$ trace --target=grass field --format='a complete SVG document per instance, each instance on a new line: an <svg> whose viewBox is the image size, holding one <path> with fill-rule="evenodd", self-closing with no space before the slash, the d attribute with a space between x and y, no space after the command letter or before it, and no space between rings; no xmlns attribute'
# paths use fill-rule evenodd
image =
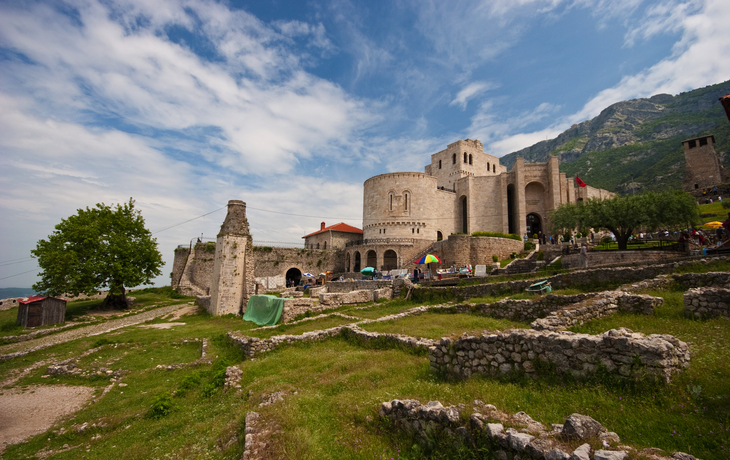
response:
<svg viewBox="0 0 730 460"><path fill-rule="evenodd" d="M117 372L126 387L114 386L105 397L25 443L6 447L4 459L33 458L40 451L54 450L54 459L166 459L240 459L242 454L245 412L255 410L269 423L278 427L271 458L314 459L361 459L470 458L445 446L426 453L400 432L389 429L376 414L381 402L397 399L437 400L446 405L464 404L466 417L476 398L509 413L524 411L543 424L560 423L573 412L591 416L619 435L623 443L639 448L654 446L669 452L684 451L706 460L727 458L730 436L730 321L726 318L703 321L687 320L682 314L682 293L671 289L647 293L666 299L654 316L619 314L576 327L573 332L598 333L621 326L647 334L671 334L689 343L693 358L689 369L670 384L608 380L579 381L553 374L533 380L520 375L449 382L430 374L428 356L395 349L364 348L342 338L283 347L250 361L223 337L233 329L260 338L327 328L352 322L336 315L272 329L253 330L256 326L233 316L215 317L201 313L180 318L186 324L167 329L129 327L104 335L76 340L0 363L0 375L10 375L42 359L64 360L101 345L101 349L79 360L76 366L90 372L86 375L44 377L45 366L37 367L15 386L67 384L92 386L99 396L110 380L95 371L104 368ZM467 314L430 313L363 325L366 330L433 338L528 326L520 323ZM399 299L360 307L340 307L340 313L371 320L401 312L418 305ZM243 370L242 392L224 392L222 376L226 366L235 364ZM157 365L193 363L200 355L200 342L191 339L208 339L211 364L190 365L173 370L156 369ZM137 294L141 309L174 301L164 290ZM263 395L282 391L284 401L260 407ZM699 272L727 268L727 261L693 267ZM96 425L80 434L74 429L84 423ZM69 305L82 316L89 306ZM499 298L473 299L487 304ZM59 452L65 444L73 449ZM160 317L151 323L166 323Z"/></svg>

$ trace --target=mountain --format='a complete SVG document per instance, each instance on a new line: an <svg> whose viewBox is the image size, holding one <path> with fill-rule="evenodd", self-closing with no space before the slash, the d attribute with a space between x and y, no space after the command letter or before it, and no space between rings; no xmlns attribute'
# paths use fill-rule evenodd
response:
<svg viewBox="0 0 730 460"><path fill-rule="evenodd" d="M510 169L518 157L524 158L526 162L545 162L551 155L558 155L562 171L570 177L578 175L589 185L621 193L645 190L681 189L685 166L682 140L712 133L716 140L715 148L724 166L730 168L730 124L718 98L730 92L730 81L676 95L660 94L647 98L618 102L603 110L597 117L573 126L554 139L540 142L530 147L508 154L501 158L501 163Z"/></svg>

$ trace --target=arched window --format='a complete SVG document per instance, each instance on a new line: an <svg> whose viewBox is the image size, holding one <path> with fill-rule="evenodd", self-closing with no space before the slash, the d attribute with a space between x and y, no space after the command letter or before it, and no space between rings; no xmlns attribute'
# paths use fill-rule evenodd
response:
<svg viewBox="0 0 730 460"><path fill-rule="evenodd" d="M437 241L442 241L443 239L443 235L441 231L437 231Z"/></svg>
<svg viewBox="0 0 730 460"><path fill-rule="evenodd" d="M467 154L468 153L464 152L464 157L463 162L466 163L467 163Z"/></svg>
<svg viewBox="0 0 730 460"><path fill-rule="evenodd" d="M327 249L327 243L326 240L323 244L323 249Z"/></svg>
<svg viewBox="0 0 730 460"><path fill-rule="evenodd" d="M389 194L389 210L392 211L393 209L393 201L394 197L392 192L390 193Z"/></svg>
<svg viewBox="0 0 730 460"><path fill-rule="evenodd" d="M490 172L490 164L491 163L487 162L487 171Z"/></svg>
<svg viewBox="0 0 730 460"><path fill-rule="evenodd" d="M404 193L404 210L407 211L408 211L408 200L409 196L408 193Z"/></svg>
<svg viewBox="0 0 730 460"><path fill-rule="evenodd" d="M455 152L452 156L452 163L455 164L456 162L456 156Z"/></svg>
<svg viewBox="0 0 730 460"><path fill-rule="evenodd" d="M472 162L473 158L471 154L469 156L469 163L470 165L474 164Z"/></svg>

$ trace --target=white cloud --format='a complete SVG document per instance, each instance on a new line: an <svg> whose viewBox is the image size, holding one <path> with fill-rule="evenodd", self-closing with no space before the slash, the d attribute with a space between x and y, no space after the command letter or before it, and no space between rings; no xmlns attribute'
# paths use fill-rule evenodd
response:
<svg viewBox="0 0 730 460"><path fill-rule="evenodd" d="M464 110L469 100L482 93L485 91L496 88L498 86L491 83L482 81L476 81L468 84L463 88L459 92L449 105L455 105L459 106Z"/></svg>

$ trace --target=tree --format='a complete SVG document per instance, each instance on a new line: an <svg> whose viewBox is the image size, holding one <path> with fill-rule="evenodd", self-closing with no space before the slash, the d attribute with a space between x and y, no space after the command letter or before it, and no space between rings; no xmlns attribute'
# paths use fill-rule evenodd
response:
<svg viewBox="0 0 730 460"><path fill-rule="evenodd" d="M32 286L36 291L53 296L65 293L76 296L82 293L89 295L97 294L100 289L108 288L109 292L103 303L103 307L118 308L127 308L125 287L132 287L142 284L150 284L153 277L160 275L163 263L156 240L146 228L140 212L134 208L134 201L130 198L129 202L113 208L102 203L93 208L78 209L77 213L61 221L47 240L39 240L35 249L30 252L42 269L41 280Z"/></svg>
<svg viewBox="0 0 730 460"><path fill-rule="evenodd" d="M690 225L699 218L699 211L695 199L688 194L680 191L667 191L662 193L648 192L633 196L619 196L605 200L593 199L575 204L566 204L559 206L552 214L551 219L554 231L570 230L581 227L605 228L614 233L620 249L627 249L628 239L636 229L644 227L652 229L682 225Z"/></svg>

